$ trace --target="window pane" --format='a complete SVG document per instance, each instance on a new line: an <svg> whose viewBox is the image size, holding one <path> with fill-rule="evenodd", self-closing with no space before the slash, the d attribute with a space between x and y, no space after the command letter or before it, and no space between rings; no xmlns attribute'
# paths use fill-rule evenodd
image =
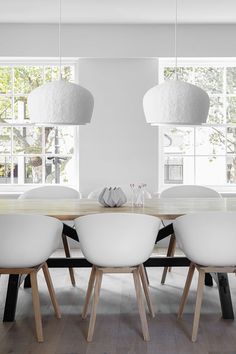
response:
<svg viewBox="0 0 236 354"><path fill-rule="evenodd" d="M227 97L227 109L226 113L227 119L227 123L236 123L236 97Z"/></svg>
<svg viewBox="0 0 236 354"><path fill-rule="evenodd" d="M56 184L60 183L65 184L74 184L74 162L72 158L68 157L59 156L56 156L52 157L46 157L46 161L45 172L46 170L45 178L45 182L51 184Z"/></svg>
<svg viewBox="0 0 236 354"><path fill-rule="evenodd" d="M14 183L19 185L26 184L35 184L42 183L42 158L39 156L26 157L24 156L18 156L13 159L14 164L13 169L14 167Z"/></svg>
<svg viewBox="0 0 236 354"><path fill-rule="evenodd" d="M230 154L236 154L236 128L228 127L227 130L227 153Z"/></svg>
<svg viewBox="0 0 236 354"><path fill-rule="evenodd" d="M18 96L20 97L15 97L14 102L14 118L19 122L24 122L25 119L29 119L29 116L27 104L27 97L25 96Z"/></svg>
<svg viewBox="0 0 236 354"><path fill-rule="evenodd" d="M11 68L9 67L0 67L0 94L8 94L12 92L11 74Z"/></svg>
<svg viewBox="0 0 236 354"><path fill-rule="evenodd" d="M11 121L12 117L12 102L11 98L2 96L4 97L0 97L0 122L7 122Z"/></svg>
<svg viewBox="0 0 236 354"><path fill-rule="evenodd" d="M199 67L195 69L195 81L196 85L207 91L209 93L213 94L222 93L223 89L223 68L205 67Z"/></svg>
<svg viewBox="0 0 236 354"><path fill-rule="evenodd" d="M196 160L196 184L211 185L222 185L226 183L226 157L213 156L209 157L198 157L197 155Z"/></svg>
<svg viewBox="0 0 236 354"><path fill-rule="evenodd" d="M45 67L45 81L50 81L57 80L59 79L60 71L59 67L57 66L51 66L49 67ZM74 71L74 67L72 66L62 66L61 70L62 72L62 78L67 81L74 81L74 75L75 77Z"/></svg>
<svg viewBox="0 0 236 354"><path fill-rule="evenodd" d="M223 98L219 96L219 97L212 96L211 98L210 96L210 106L208 120L207 118L207 123L217 124L224 123L224 113Z"/></svg>
<svg viewBox="0 0 236 354"><path fill-rule="evenodd" d="M192 83L194 82L194 71L192 67L178 67L177 69L178 79L184 81ZM176 78L175 77L175 68L171 67L166 67L164 70L164 75L165 79L169 79L168 80Z"/></svg>
<svg viewBox="0 0 236 354"><path fill-rule="evenodd" d="M75 77L74 66L62 66L62 78L65 80L70 81L74 81Z"/></svg>
<svg viewBox="0 0 236 354"><path fill-rule="evenodd" d="M227 94L236 94L236 67L230 67L226 68L226 74L227 88L226 90Z"/></svg>
<svg viewBox="0 0 236 354"><path fill-rule="evenodd" d="M184 157L169 156L165 156L164 161L164 183L169 184L193 184L194 182L194 159L193 157L189 157L183 156Z"/></svg>
<svg viewBox="0 0 236 354"><path fill-rule="evenodd" d="M33 156L35 157L24 157L24 172L25 178L24 183L36 183L34 184L42 183L42 158L38 156Z"/></svg>
<svg viewBox="0 0 236 354"><path fill-rule="evenodd" d="M42 128L40 127L35 127L29 126L31 127L23 127L13 128L13 152L19 154L37 154L42 153Z"/></svg>
<svg viewBox="0 0 236 354"><path fill-rule="evenodd" d="M11 182L11 161L10 157L0 157L0 184L10 184Z"/></svg>
<svg viewBox="0 0 236 354"><path fill-rule="evenodd" d="M176 128L166 128L165 127L163 139L164 137L164 153L177 154L188 154L192 155L194 152L193 144L194 142L194 132L193 128L187 127L183 127L179 128L175 127Z"/></svg>
<svg viewBox="0 0 236 354"><path fill-rule="evenodd" d="M45 67L44 69L45 81L49 81L58 80L59 78L59 67L57 66L51 66L49 67Z"/></svg>
<svg viewBox="0 0 236 354"><path fill-rule="evenodd" d="M0 127L0 153L2 154L6 154L11 153L11 128L7 127Z"/></svg>
<svg viewBox="0 0 236 354"><path fill-rule="evenodd" d="M43 67L41 66L20 66L14 68L14 89L15 93L20 94L26 94L30 93L33 89L43 84Z"/></svg>
<svg viewBox="0 0 236 354"><path fill-rule="evenodd" d="M226 136L224 128L214 127L197 127L196 130L196 154L199 155L221 154L225 154L225 145L226 141L225 140Z"/></svg>
<svg viewBox="0 0 236 354"><path fill-rule="evenodd" d="M53 128L51 127L45 128L45 142L46 144L45 149L46 153L51 154L72 154L74 151L74 133L75 129L76 128L72 127L62 126L64 127L59 127Z"/></svg>
<svg viewBox="0 0 236 354"><path fill-rule="evenodd" d="M236 156L233 157L229 156L231 157L227 157L227 183L234 184L236 184Z"/></svg>

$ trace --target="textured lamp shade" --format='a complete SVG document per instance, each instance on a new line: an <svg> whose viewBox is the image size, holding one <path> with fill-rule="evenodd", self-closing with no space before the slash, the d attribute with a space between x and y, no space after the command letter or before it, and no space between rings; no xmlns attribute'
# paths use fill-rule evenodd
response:
<svg viewBox="0 0 236 354"><path fill-rule="evenodd" d="M89 123L93 112L94 102L92 94L86 89L76 84L62 80L47 83L33 90L28 97L28 106L30 118L32 123L43 124L53 124L58 125L62 124L71 125L83 125Z"/></svg>
<svg viewBox="0 0 236 354"><path fill-rule="evenodd" d="M209 110L209 96L204 90L194 85L178 80L174 80L170 81L167 81L148 90L144 96L143 101L144 112L146 117L146 121L152 125L199 125L206 122Z"/></svg>

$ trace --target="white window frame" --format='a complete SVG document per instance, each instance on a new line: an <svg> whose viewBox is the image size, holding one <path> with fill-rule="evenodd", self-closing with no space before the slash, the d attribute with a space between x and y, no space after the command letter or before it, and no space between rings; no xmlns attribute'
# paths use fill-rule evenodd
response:
<svg viewBox="0 0 236 354"><path fill-rule="evenodd" d="M220 58L178 58L177 65L178 67L185 66L196 67L201 66L209 67L207 66L215 67L236 66L236 58L228 58L222 57ZM164 127L158 127L158 171L159 169L158 178L158 193L160 193L164 190L168 188L178 184L164 184L164 150L163 133ZM164 82L164 67L175 67L175 58L158 58L158 80L159 84ZM231 194L236 193L236 185L234 184L228 185L209 185L209 187L214 189L220 193ZM236 124L210 124L207 126L212 127L210 126L222 127L231 126L236 127ZM196 174L194 170L194 184L196 180ZM198 156L194 153L194 160ZM194 162L194 168L197 166ZM194 135L196 130L194 128ZM195 151L195 143L194 145L194 149Z"/></svg>
<svg viewBox="0 0 236 354"><path fill-rule="evenodd" d="M54 65L58 65L59 67L59 62L58 58L48 57L37 58L31 57L20 57L16 58L8 57L0 57L0 67L5 65L10 67L20 65ZM9 184L0 184L0 194L11 195L20 194L28 190L38 186L51 186L52 184L41 183L39 184L36 183L32 184L21 184L17 185ZM74 184L67 184L66 186L72 187L79 190L79 128L78 126L75 127L74 144L74 153L75 169ZM79 58L67 57L62 59L62 65L74 65L75 83L79 83ZM19 124L11 124L8 126L31 126L31 123ZM0 127L5 125L0 123Z"/></svg>

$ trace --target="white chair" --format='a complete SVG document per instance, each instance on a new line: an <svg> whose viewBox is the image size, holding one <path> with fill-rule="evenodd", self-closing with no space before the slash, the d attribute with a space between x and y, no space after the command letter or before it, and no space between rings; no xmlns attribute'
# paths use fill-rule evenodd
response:
<svg viewBox="0 0 236 354"><path fill-rule="evenodd" d="M195 342L197 338L204 284L205 273L216 272L225 273L236 272L236 239L235 235L236 225L236 212L209 212L207 213L191 214L180 217L174 221L173 225L175 234L180 247L191 262L185 286L181 300L178 315L179 319L182 315L187 298L195 268L198 270L199 274L197 292L196 302L192 334L192 341Z"/></svg>
<svg viewBox="0 0 236 354"><path fill-rule="evenodd" d="M153 249L160 224L160 219L152 216L142 214L118 213L108 213L104 214L97 214L80 217L75 220L75 226L80 239L82 251L88 261L93 264L88 286L82 317L86 319L89 302L94 287L94 293L92 309L87 339L88 341L92 341L96 318L96 314L103 273L132 273L134 281L144 340L149 340L149 333L145 310L142 298L142 290L140 280L141 279L149 310L152 316L155 317L150 298L148 286L144 273L143 264L150 256Z"/></svg>
<svg viewBox="0 0 236 354"><path fill-rule="evenodd" d="M80 192L70 187L64 186L40 186L42 187L37 187L29 190L22 194L19 198L20 199L81 199L81 195ZM66 257L71 257L70 250L68 242L66 235L62 234L62 240L65 253ZM69 272L72 285L74 286L76 285L74 273L73 268L69 268ZM73 223L69 225L73 226Z"/></svg>
<svg viewBox="0 0 236 354"><path fill-rule="evenodd" d="M161 198L215 198L221 198L221 195L216 191L208 187L203 186L199 185L177 185L179 186L174 186L167 189L161 192L160 197ZM176 235L172 234L169 243L167 253L167 257L173 257L175 253L176 245L176 241L175 236ZM171 271L171 267L164 267L163 274L162 272L161 284L164 284L165 282L168 270L169 268L169 272ZM163 222L163 224L165 227L168 223Z"/></svg>
<svg viewBox="0 0 236 354"><path fill-rule="evenodd" d="M49 257L57 248L62 230L62 224L58 219L40 215L0 215L0 274L29 274L31 282L33 303L35 318L37 341L43 342L43 335L37 279L37 273L42 268L51 299L57 319L61 317L60 310L56 298L46 261Z"/></svg>

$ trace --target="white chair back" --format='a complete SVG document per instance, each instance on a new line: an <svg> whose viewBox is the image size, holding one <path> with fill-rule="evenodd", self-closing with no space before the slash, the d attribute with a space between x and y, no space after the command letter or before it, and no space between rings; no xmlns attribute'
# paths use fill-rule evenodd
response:
<svg viewBox="0 0 236 354"><path fill-rule="evenodd" d="M61 237L62 229L62 223L58 220L51 217L40 215L0 215L0 268L20 268L36 266L47 260L52 253L57 249Z"/></svg>
<svg viewBox="0 0 236 354"><path fill-rule="evenodd" d="M103 214L96 214L80 217L75 220L75 225L80 241L82 251L87 259L93 264L106 267L128 267L141 264L148 259L152 252L160 225L160 218L142 214L120 213L105 213Z"/></svg>
<svg viewBox="0 0 236 354"><path fill-rule="evenodd" d="M80 192L70 187L64 186L41 186L29 190L22 194L19 198L20 199L79 199L82 197L81 196Z"/></svg>
<svg viewBox="0 0 236 354"><path fill-rule="evenodd" d="M176 219L173 224L175 233L179 246L191 261L204 266L236 266L236 212L207 212L205 213L191 214L182 216Z"/></svg>
<svg viewBox="0 0 236 354"><path fill-rule="evenodd" d="M218 192L211 188L199 185L180 185L178 186L174 186L167 189L161 192L160 197L161 198L194 198L194 197L198 198L202 198L206 197L211 198L217 197L215 198L221 198L221 196Z"/></svg>

